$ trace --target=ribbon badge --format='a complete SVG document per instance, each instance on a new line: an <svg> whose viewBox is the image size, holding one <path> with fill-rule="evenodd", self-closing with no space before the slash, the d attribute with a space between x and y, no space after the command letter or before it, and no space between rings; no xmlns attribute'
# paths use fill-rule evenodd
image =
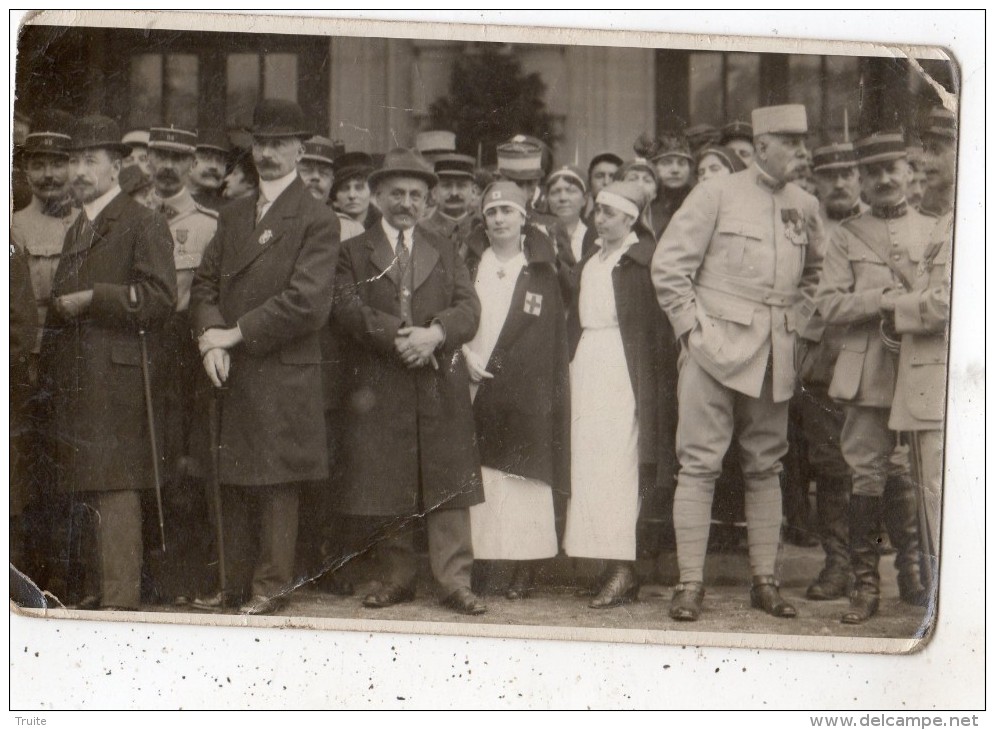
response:
<svg viewBox="0 0 995 730"><path fill-rule="evenodd" d="M537 317L539 317L541 313L542 302L543 296L540 294L528 292L525 299L524 308L525 313Z"/></svg>
<svg viewBox="0 0 995 730"><path fill-rule="evenodd" d="M175 232L177 242L181 253L185 253L185 245L188 241L189 233L188 229L177 229Z"/></svg>
<svg viewBox="0 0 995 730"><path fill-rule="evenodd" d="M266 229L261 235L258 241L259 245L266 245L273 237L273 233L271 229Z"/></svg>
<svg viewBox="0 0 995 730"><path fill-rule="evenodd" d="M796 209L781 209L781 215L782 221L785 225L784 232L787 239L796 245L804 245L808 243L807 234L805 230L805 222L800 212Z"/></svg>

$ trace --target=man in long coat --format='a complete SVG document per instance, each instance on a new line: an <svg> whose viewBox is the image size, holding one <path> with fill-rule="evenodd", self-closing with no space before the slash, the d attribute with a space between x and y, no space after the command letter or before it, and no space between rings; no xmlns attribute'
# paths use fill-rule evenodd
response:
<svg viewBox="0 0 995 730"><path fill-rule="evenodd" d="M342 512L395 520L389 535L381 537L381 553L386 559L388 576L381 589L365 597L364 606L378 608L413 599L416 576L412 523L417 514L426 514L431 567L445 604L462 613L482 614L487 606L469 590L473 559L468 508L484 500L466 369L460 347L472 338L479 323L480 305L464 263L453 243L416 226L437 177L418 154L399 148L387 154L383 167L368 178L384 216L381 222L344 245L338 267L335 318L352 339L348 352L346 395L349 421L345 430Z"/></svg>
<svg viewBox="0 0 995 730"><path fill-rule="evenodd" d="M681 467L675 494L674 519L681 576L669 613L675 620L698 620L704 595L702 578L712 500L723 457L733 437L738 442L746 486L746 511L752 579L751 605L777 617L795 617L795 608L780 596L775 574L781 520L780 459L787 451L788 402L795 389L794 344L799 327L794 306L815 292L824 242L817 200L789 181L807 161L804 139L808 127L803 105L784 105L753 110L758 155L754 167L697 185L674 216L655 250L652 273L659 301L670 320L682 350L679 368L677 449Z"/></svg>
<svg viewBox="0 0 995 730"><path fill-rule="evenodd" d="M259 553L251 580L251 599L241 606L241 613L266 614L278 607L280 597L292 587L300 486L327 477L328 465L323 408L319 332L330 312L341 229L333 211L310 196L295 167L303 151L303 140L310 137L296 102L263 100L254 111L253 155L260 177L259 194L233 202L220 211L216 235L207 248L192 287L191 315L205 369L215 386L226 388L221 404L219 480L221 484L225 551L229 568L228 584L218 596L193 602L197 609L223 608L235 601L248 582L250 523L253 513L259 517Z"/></svg>
<svg viewBox="0 0 995 730"><path fill-rule="evenodd" d="M52 298L43 339L41 358L42 387L51 394L53 409L52 433L58 434L57 459L59 488L85 504L95 516L96 552L86 570L87 595L81 606L131 610L139 607L142 542L140 492L155 486L143 382L141 338L163 326L176 304L176 279L170 234L165 219L140 206L120 190L118 178L127 146L121 144L116 123L102 116L82 118L75 130L71 166L72 185L84 209L66 235L61 260L52 283Z"/></svg>

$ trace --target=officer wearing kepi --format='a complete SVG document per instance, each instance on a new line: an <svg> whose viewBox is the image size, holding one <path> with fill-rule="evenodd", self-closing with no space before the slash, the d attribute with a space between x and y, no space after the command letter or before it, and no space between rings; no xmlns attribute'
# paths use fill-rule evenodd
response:
<svg viewBox="0 0 995 730"><path fill-rule="evenodd" d="M909 251L922 251L934 222L909 207L904 196L910 175L904 138L901 133L875 133L856 142L862 194L872 209L843 222L830 239L816 300L827 323L846 326L828 395L843 404L846 413L841 436L842 452L852 472L853 486L849 509L849 540L855 587L842 623L862 624L878 611L880 590L878 528L887 503L889 513L908 513L915 503L906 463L899 465L891 458L897 446L897 434L887 426L895 388L897 342L893 330L896 299L908 291L916 270ZM925 594L920 583L918 545L913 529L903 545L895 545L901 599L912 604L922 603Z"/></svg>
<svg viewBox="0 0 995 730"><path fill-rule="evenodd" d="M168 222L173 244L173 257L177 279L177 306L163 331L162 405L165 472L167 486L164 496L165 521L171 530L184 525L190 538L166 540L171 545L164 557L170 566L164 570L162 591L174 602L184 605L205 587L209 547L204 541L210 533L202 481L207 475L207 426L203 419L207 406L208 381L204 376L196 343L192 340L189 310L193 278L205 250L217 230L218 213L196 202L186 184L195 165L195 152L198 141L197 132L172 125L150 128L148 156L160 210Z"/></svg>
<svg viewBox="0 0 995 730"><path fill-rule="evenodd" d="M198 135L195 151L195 162L188 178L188 187L195 200L202 206L216 211L226 202L221 192L224 182L227 158L231 150L227 132L222 129L200 129Z"/></svg>
<svg viewBox="0 0 995 730"><path fill-rule="evenodd" d="M828 390L845 329L838 326L827 326L817 310L799 335L799 379L801 386L792 403L801 425L810 464L815 473L818 523L821 542L826 555L824 567L805 593L809 600L833 600L844 596L849 585L851 572L848 544L848 503L851 486L849 469L840 449L840 438L844 417L843 408L828 396ZM866 207L860 201L860 188L855 151L852 143L844 142L818 147L813 154L813 167L820 200L820 211L827 239L843 221L858 214Z"/></svg>
<svg viewBox="0 0 995 730"><path fill-rule="evenodd" d="M896 298L894 316L896 334L902 337L895 394L888 426L909 433L911 464L915 480L920 486L920 536L927 559L924 581L931 607L935 605L943 467L943 431L947 365L947 340L950 312L950 282L953 240L953 212L950 208L937 221L923 249L909 247L909 257L915 264L910 290ZM929 192L936 190L935 200L945 200L952 206L956 166L956 117L945 108L931 112L923 138Z"/></svg>
<svg viewBox="0 0 995 730"><path fill-rule="evenodd" d="M458 154L447 154L438 156L434 164L434 171L439 180L432 194L436 205L435 210L429 217L422 220L420 224L435 233L452 241L461 257L465 258L467 241L474 228L482 223L480 217L469 208L476 184L474 176L474 159L470 156Z"/></svg>
<svg viewBox="0 0 995 730"><path fill-rule="evenodd" d="M680 469L673 508L680 575L669 613L676 620L698 620L704 599L703 571L715 484L732 437L737 439L744 476L750 564L753 577L751 605L777 617L794 617L797 610L781 597L775 575L781 523L780 459L787 451L788 402L795 390L794 350L798 316L794 305L815 291L824 241L817 200L789 181L807 161L805 142L807 123L804 105L794 104L754 109L752 117L756 146L756 165L740 172L717 178L695 187L668 225L653 256L652 275L660 304L669 318L681 346L678 403L677 447Z"/></svg>

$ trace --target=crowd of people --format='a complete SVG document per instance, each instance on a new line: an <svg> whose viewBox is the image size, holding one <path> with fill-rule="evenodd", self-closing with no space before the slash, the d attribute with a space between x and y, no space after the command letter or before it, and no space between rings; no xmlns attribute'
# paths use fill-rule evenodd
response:
<svg viewBox="0 0 995 730"><path fill-rule="evenodd" d="M152 600L208 611L273 612L302 583L318 578L321 590L351 596L342 568L360 553L375 551L382 571L361 604L374 610L414 599L418 572L417 525L424 524L430 569L443 605L474 616L488 609L472 581L474 561L510 561L507 600L527 599L537 588L537 565L559 555L599 562L593 582L575 587L595 610L637 599L637 527L642 507L669 493L680 578L668 611L674 621L697 621L705 607L704 569L716 484L732 457L743 489L753 608L786 619L800 612L780 591L777 566L783 519L783 461L791 443L802 442L816 487L817 523L826 565L805 593L808 600L849 599L840 621L863 624L879 610L881 525L895 548L901 600L935 606L957 117L936 108L916 136L885 129L808 150L806 107L794 104L754 109L751 122L674 129L636 139L631 157L605 150L584 167L554 165L550 147L523 133L499 145L493 169L457 152L456 135L443 129L418 133L414 146L371 156L315 134L296 103L268 98L257 105L250 132L199 131L169 124L121 134L115 121L100 115L74 119L56 109L35 115L15 161L31 188L31 202L14 213L11 227L12 563L53 595L79 609L138 610L151 552L175 568Z"/></svg>

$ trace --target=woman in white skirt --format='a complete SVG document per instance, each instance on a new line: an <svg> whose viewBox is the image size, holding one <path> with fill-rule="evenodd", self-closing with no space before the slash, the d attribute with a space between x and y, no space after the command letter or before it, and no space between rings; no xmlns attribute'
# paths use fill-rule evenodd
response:
<svg viewBox="0 0 995 730"><path fill-rule="evenodd" d="M634 568L636 556L636 529L641 500L648 489L671 487L675 470L674 442L676 422L676 353L672 331L657 302L649 268L656 242L638 220L648 201L645 191L635 182L615 182L600 191L596 199L594 220L599 236L594 248L581 263L580 283L568 324L573 356L571 366L572 455L571 460L572 487L563 546L568 556L608 561L589 605L593 608L607 608L636 599L639 587Z"/></svg>
<svg viewBox="0 0 995 730"><path fill-rule="evenodd" d="M527 598L533 588L535 561L553 557L558 553L552 489L569 491L569 371L565 317L552 242L538 230L526 224L526 198L513 182L496 182L485 190L482 205L486 231L480 229L469 238L467 262L481 305L481 320L476 335L463 349L470 376L478 446L486 501L470 508L474 559L516 561L516 567L506 595L509 599Z"/></svg>

